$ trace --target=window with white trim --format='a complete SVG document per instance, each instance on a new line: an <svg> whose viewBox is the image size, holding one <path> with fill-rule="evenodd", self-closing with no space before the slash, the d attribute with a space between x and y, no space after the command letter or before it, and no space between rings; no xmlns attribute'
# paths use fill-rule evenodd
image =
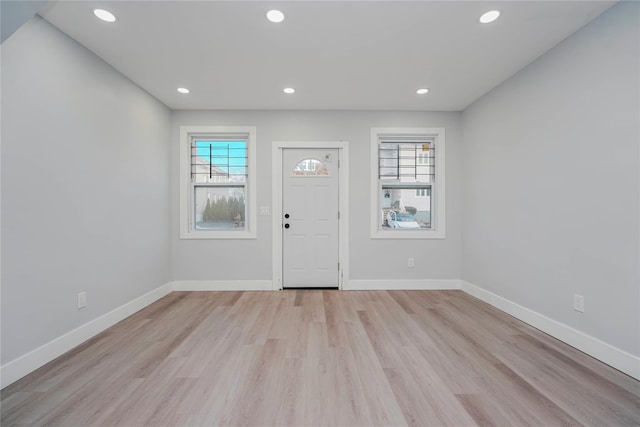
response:
<svg viewBox="0 0 640 427"><path fill-rule="evenodd" d="M256 238L255 180L255 127L223 126L180 126L181 149L180 230L181 238Z"/></svg>
<svg viewBox="0 0 640 427"><path fill-rule="evenodd" d="M445 238L445 209L444 196L445 137L443 128L372 128L371 133L371 238Z"/></svg>

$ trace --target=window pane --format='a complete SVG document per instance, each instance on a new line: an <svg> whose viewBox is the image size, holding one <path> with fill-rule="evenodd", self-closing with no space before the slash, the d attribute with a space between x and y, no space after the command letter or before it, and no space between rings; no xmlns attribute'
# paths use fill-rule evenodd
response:
<svg viewBox="0 0 640 427"><path fill-rule="evenodd" d="M214 141L204 140L195 140L192 145L191 152L191 169L193 182L197 183L218 182L225 182L242 183L246 182L247 172L247 144L245 140Z"/></svg>
<svg viewBox="0 0 640 427"><path fill-rule="evenodd" d="M200 230L213 229L245 229L245 188L240 186L238 187L212 187L200 186L195 188L195 216L194 220L195 228Z"/></svg>
<svg viewBox="0 0 640 427"><path fill-rule="evenodd" d="M293 171L293 175L298 176L328 176L329 172L327 167L320 161L316 159L308 158L300 161Z"/></svg>
<svg viewBox="0 0 640 427"><path fill-rule="evenodd" d="M431 228L431 188L427 187L414 188L386 187L383 185L380 197L381 203L381 222L382 228L406 229Z"/></svg>
<svg viewBox="0 0 640 427"><path fill-rule="evenodd" d="M383 180L391 179L402 182L418 182L433 183L435 178L434 145L430 143L393 143L383 142L379 144L379 178Z"/></svg>

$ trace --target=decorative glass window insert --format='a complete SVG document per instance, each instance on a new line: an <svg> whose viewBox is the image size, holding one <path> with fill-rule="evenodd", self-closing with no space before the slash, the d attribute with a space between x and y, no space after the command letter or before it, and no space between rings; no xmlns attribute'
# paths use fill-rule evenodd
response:
<svg viewBox="0 0 640 427"><path fill-rule="evenodd" d="M325 164L318 160L311 158L300 161L293 171L293 175L298 176L329 176L329 171Z"/></svg>
<svg viewBox="0 0 640 427"><path fill-rule="evenodd" d="M181 238L255 238L255 209L254 205L255 169L253 158L255 154L255 128L247 127L198 127L182 126L181 131L181 159Z"/></svg>
<svg viewBox="0 0 640 427"><path fill-rule="evenodd" d="M373 128L372 133L372 176L372 209L371 223L372 238L444 238L444 129L412 128Z"/></svg>

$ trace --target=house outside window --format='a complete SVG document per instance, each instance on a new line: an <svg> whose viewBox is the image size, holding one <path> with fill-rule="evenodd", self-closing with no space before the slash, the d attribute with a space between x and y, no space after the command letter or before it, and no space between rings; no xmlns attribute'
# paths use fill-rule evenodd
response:
<svg viewBox="0 0 640 427"><path fill-rule="evenodd" d="M416 192L415 197L417 198L421 198L430 197L430 189L424 188L418 188L420 189L416 189Z"/></svg>
<svg viewBox="0 0 640 427"><path fill-rule="evenodd" d="M417 156L416 157L418 166L419 165L427 165L428 163L429 154L430 153L421 151L417 153L416 152Z"/></svg>
<svg viewBox="0 0 640 427"><path fill-rule="evenodd" d="M445 146L444 128L372 128L371 133L371 238L445 238L444 184Z"/></svg>
<svg viewBox="0 0 640 427"><path fill-rule="evenodd" d="M180 221L180 238L256 238L255 178L255 127L185 126L181 126L180 131L181 154Z"/></svg>

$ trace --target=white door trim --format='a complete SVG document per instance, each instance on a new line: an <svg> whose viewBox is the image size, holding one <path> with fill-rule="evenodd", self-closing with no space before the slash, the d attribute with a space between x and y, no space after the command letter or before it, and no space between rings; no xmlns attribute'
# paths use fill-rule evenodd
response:
<svg viewBox="0 0 640 427"><path fill-rule="evenodd" d="M272 284L274 291L283 289L282 276L283 254L282 223L282 191L283 181L282 158L282 150L288 148L339 149L339 209L340 213L339 224L339 261L340 265L339 278L339 289L347 289L349 273L349 240L348 235L349 213L349 193L349 172L348 168L349 162L349 146L347 141L273 141L272 146L272 198L273 202L272 209L272 259L273 277Z"/></svg>

